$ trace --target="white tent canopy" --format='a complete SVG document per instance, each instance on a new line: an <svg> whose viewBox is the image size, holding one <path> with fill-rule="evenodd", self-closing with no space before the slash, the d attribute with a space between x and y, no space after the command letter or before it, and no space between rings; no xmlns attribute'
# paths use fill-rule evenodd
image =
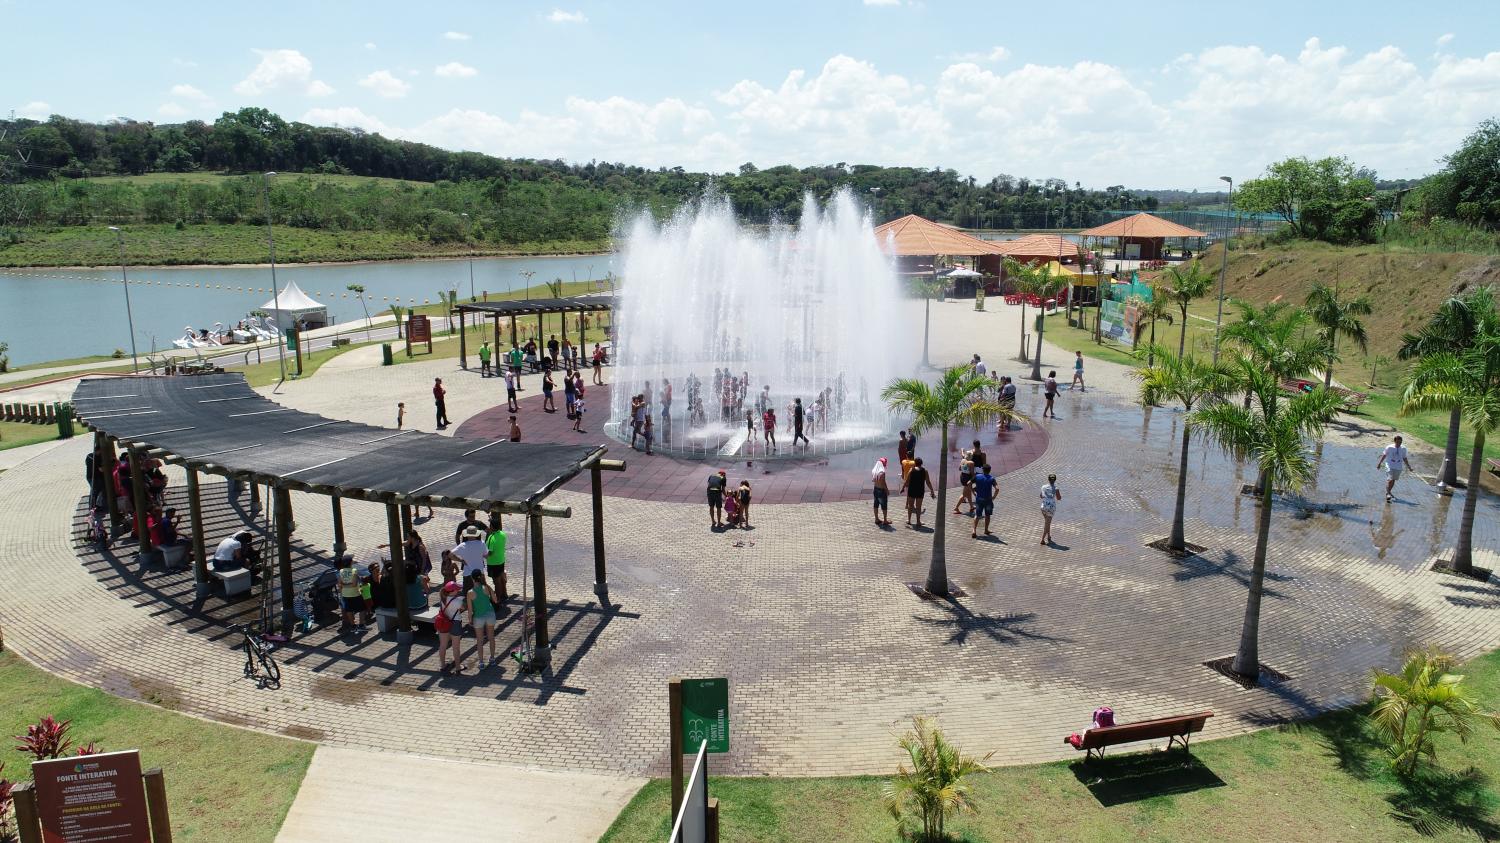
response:
<svg viewBox="0 0 1500 843"><path fill-rule="evenodd" d="M289 281L280 291L279 295L260 307L282 328L290 328L299 320L311 326L327 325L327 306L321 304L304 293L294 281Z"/></svg>

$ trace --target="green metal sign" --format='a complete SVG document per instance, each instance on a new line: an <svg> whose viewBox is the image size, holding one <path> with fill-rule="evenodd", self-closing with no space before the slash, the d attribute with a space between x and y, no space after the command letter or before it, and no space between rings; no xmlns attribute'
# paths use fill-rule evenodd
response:
<svg viewBox="0 0 1500 843"><path fill-rule="evenodd" d="M708 679L681 679L683 745L689 754L695 753L702 742L708 741L708 753L726 753L729 749L728 678Z"/></svg>

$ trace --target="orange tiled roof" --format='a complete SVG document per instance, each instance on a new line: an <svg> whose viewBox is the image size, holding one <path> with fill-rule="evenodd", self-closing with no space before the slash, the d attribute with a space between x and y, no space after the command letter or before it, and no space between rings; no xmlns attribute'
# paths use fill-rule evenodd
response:
<svg viewBox="0 0 1500 843"><path fill-rule="evenodd" d="M1013 256L1038 257L1075 257L1079 255L1079 245L1059 235L1032 234L1012 240L998 241L994 244L1002 248L1002 254Z"/></svg>
<svg viewBox="0 0 1500 843"><path fill-rule="evenodd" d="M1177 237L1204 237L1206 233L1185 227L1153 215L1143 212L1079 232L1085 236L1152 238Z"/></svg>
<svg viewBox="0 0 1500 843"><path fill-rule="evenodd" d="M936 255L973 256L993 254L1003 254L999 243L983 240L915 215L909 215L884 224L874 229L880 249L895 255L904 256L925 256Z"/></svg>

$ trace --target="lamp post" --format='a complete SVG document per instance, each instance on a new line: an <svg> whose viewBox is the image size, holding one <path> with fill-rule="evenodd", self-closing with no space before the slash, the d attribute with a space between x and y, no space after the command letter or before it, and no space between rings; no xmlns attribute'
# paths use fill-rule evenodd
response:
<svg viewBox="0 0 1500 843"><path fill-rule="evenodd" d="M113 231L116 235L122 274L122 284L124 291L127 308L127 323L130 334L130 339L132 362L132 374L138 374L138 361L135 334L133 328L133 318L129 293L128 279L126 268L125 250L122 230L117 226L109 226L109 230Z"/></svg>
<svg viewBox="0 0 1500 843"><path fill-rule="evenodd" d="M529 290L531 279L536 272L532 270L523 270L518 273L526 279L525 299L529 300Z"/></svg>
<svg viewBox="0 0 1500 843"><path fill-rule="evenodd" d="M1220 335L1222 325L1225 283L1227 268L1227 256L1229 245L1228 214L1226 209L1226 227L1221 264L1214 345L1213 352L1213 362L1216 366L1219 357ZM1233 180L1230 176L1221 176L1220 180L1229 183L1228 206L1232 209L1234 185Z"/></svg>
<svg viewBox="0 0 1500 843"><path fill-rule="evenodd" d="M471 288L471 302L476 299L474 279L472 253L468 258L468 265ZM466 222L466 228L468 228L467 224L469 217L469 213L460 213ZM466 236L469 236L466 229Z"/></svg>
<svg viewBox="0 0 1500 843"><path fill-rule="evenodd" d="M281 382L286 380L285 349L285 329L280 325L279 318L285 318L284 311L280 308L279 295L279 289L276 277L273 228L269 198L269 179L277 175L274 171L263 172L263 192L271 276L273 288L273 305L279 317L277 323L283 332L277 343Z"/></svg>

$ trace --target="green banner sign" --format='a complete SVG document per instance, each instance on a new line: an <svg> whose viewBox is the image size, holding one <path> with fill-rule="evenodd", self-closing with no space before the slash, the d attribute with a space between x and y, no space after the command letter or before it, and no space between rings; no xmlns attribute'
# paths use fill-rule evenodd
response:
<svg viewBox="0 0 1500 843"><path fill-rule="evenodd" d="M726 753L729 749L728 678L708 679L681 679L683 710L682 719L683 745L688 754L696 753L702 742L707 740L709 753Z"/></svg>

